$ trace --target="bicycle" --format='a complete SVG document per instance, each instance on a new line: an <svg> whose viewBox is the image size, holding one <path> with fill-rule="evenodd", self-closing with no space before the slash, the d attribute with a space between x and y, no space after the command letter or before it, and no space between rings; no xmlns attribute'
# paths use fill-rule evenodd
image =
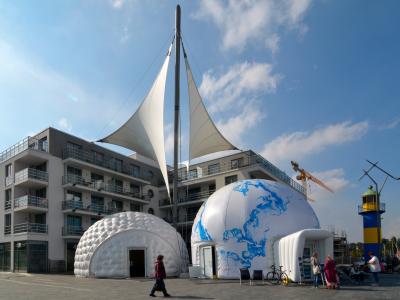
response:
<svg viewBox="0 0 400 300"><path fill-rule="evenodd" d="M279 269L274 265L271 266L272 271L267 273L266 278L269 281L274 284L279 284L279 283L286 286L290 283L290 280L288 276L284 270L282 270L283 266L279 266Z"/></svg>

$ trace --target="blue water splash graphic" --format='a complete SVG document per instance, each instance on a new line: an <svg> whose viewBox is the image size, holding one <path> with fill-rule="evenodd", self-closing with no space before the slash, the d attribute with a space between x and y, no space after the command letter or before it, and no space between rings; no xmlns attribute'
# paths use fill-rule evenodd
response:
<svg viewBox="0 0 400 300"><path fill-rule="evenodd" d="M197 231L199 234L200 239L203 241L211 241L212 239L212 238L205 227L204 227L202 219L205 208L206 203L205 202L203 209L201 213L198 221L194 228L195 232Z"/></svg>
<svg viewBox="0 0 400 300"><path fill-rule="evenodd" d="M261 200L261 203L257 205L255 209L252 210L242 227L242 229L236 228L224 231L223 240L227 241L232 238L236 239L236 242L241 243L246 243L247 249L238 254L238 253L231 251L220 250L220 255L224 256L228 259L232 259L233 261L240 262L243 267L251 268L253 258L261 256L266 257L266 245L268 238L267 234L270 228L265 228L261 240L256 240L253 236L253 231L258 228L260 223L259 216L260 213L275 215L280 215L286 212L288 202L286 202L275 192L268 188L266 184L261 181L249 180L245 180L240 182L234 187L234 191L242 193L244 197L247 197L250 188L262 189L265 193L257 198L257 200Z"/></svg>

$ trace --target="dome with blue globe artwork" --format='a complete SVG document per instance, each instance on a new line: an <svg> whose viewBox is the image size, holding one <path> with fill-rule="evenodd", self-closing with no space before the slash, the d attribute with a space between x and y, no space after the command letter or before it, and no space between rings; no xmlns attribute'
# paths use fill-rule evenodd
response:
<svg viewBox="0 0 400 300"><path fill-rule="evenodd" d="M275 240L292 233L305 229L314 229L319 228L319 221L313 210L303 195L284 183L259 179L244 180L233 183L218 190L202 205L194 221L191 238L192 248L192 265L201 265L205 259L201 251L202 247L213 246L215 250L216 275L220 278L237 278L240 267L267 271L274 262L273 253L273 244Z"/></svg>

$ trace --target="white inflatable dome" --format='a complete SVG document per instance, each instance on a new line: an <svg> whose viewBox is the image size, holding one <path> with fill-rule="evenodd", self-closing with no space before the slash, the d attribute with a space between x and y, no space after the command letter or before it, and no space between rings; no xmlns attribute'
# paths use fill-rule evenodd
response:
<svg viewBox="0 0 400 300"><path fill-rule="evenodd" d="M143 249L145 252L145 264L146 276L150 276L153 272L155 259L160 254L164 256L164 260L167 276L176 276L183 272L185 272L188 264L188 254L186 246L179 233L169 224L163 220L153 215L137 212L124 212L108 216L98 221L89 228L82 236L77 247L75 256L74 271L75 275L81 277L130 277L129 254L129 249Z"/></svg>
<svg viewBox="0 0 400 300"><path fill-rule="evenodd" d="M192 265L201 265L209 258L201 257L205 251L201 251L202 247L214 246L216 255L216 275L220 278L238 278L239 268L260 269L267 273L274 262L273 251L273 244L277 239L304 229L315 229L319 228L318 218L304 196L287 185L273 181L256 179L238 181L222 188L214 193L201 207L194 221L191 238L192 252Z"/></svg>

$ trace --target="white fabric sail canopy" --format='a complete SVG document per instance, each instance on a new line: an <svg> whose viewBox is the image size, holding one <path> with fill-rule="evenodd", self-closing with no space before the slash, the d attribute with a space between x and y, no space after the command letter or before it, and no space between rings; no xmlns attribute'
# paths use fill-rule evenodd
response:
<svg viewBox="0 0 400 300"><path fill-rule="evenodd" d="M237 148L228 141L219 131L211 119L207 111L194 81L193 77L186 54L184 52L188 84L189 99L190 121L189 155L189 159L191 159L213 153L226 150L236 150Z"/></svg>
<svg viewBox="0 0 400 300"><path fill-rule="evenodd" d="M163 65L149 92L138 109L129 120L113 133L99 141L113 144L125 147L154 160L158 163L169 194L169 187L164 145L164 101L166 80L172 45L171 45Z"/></svg>

